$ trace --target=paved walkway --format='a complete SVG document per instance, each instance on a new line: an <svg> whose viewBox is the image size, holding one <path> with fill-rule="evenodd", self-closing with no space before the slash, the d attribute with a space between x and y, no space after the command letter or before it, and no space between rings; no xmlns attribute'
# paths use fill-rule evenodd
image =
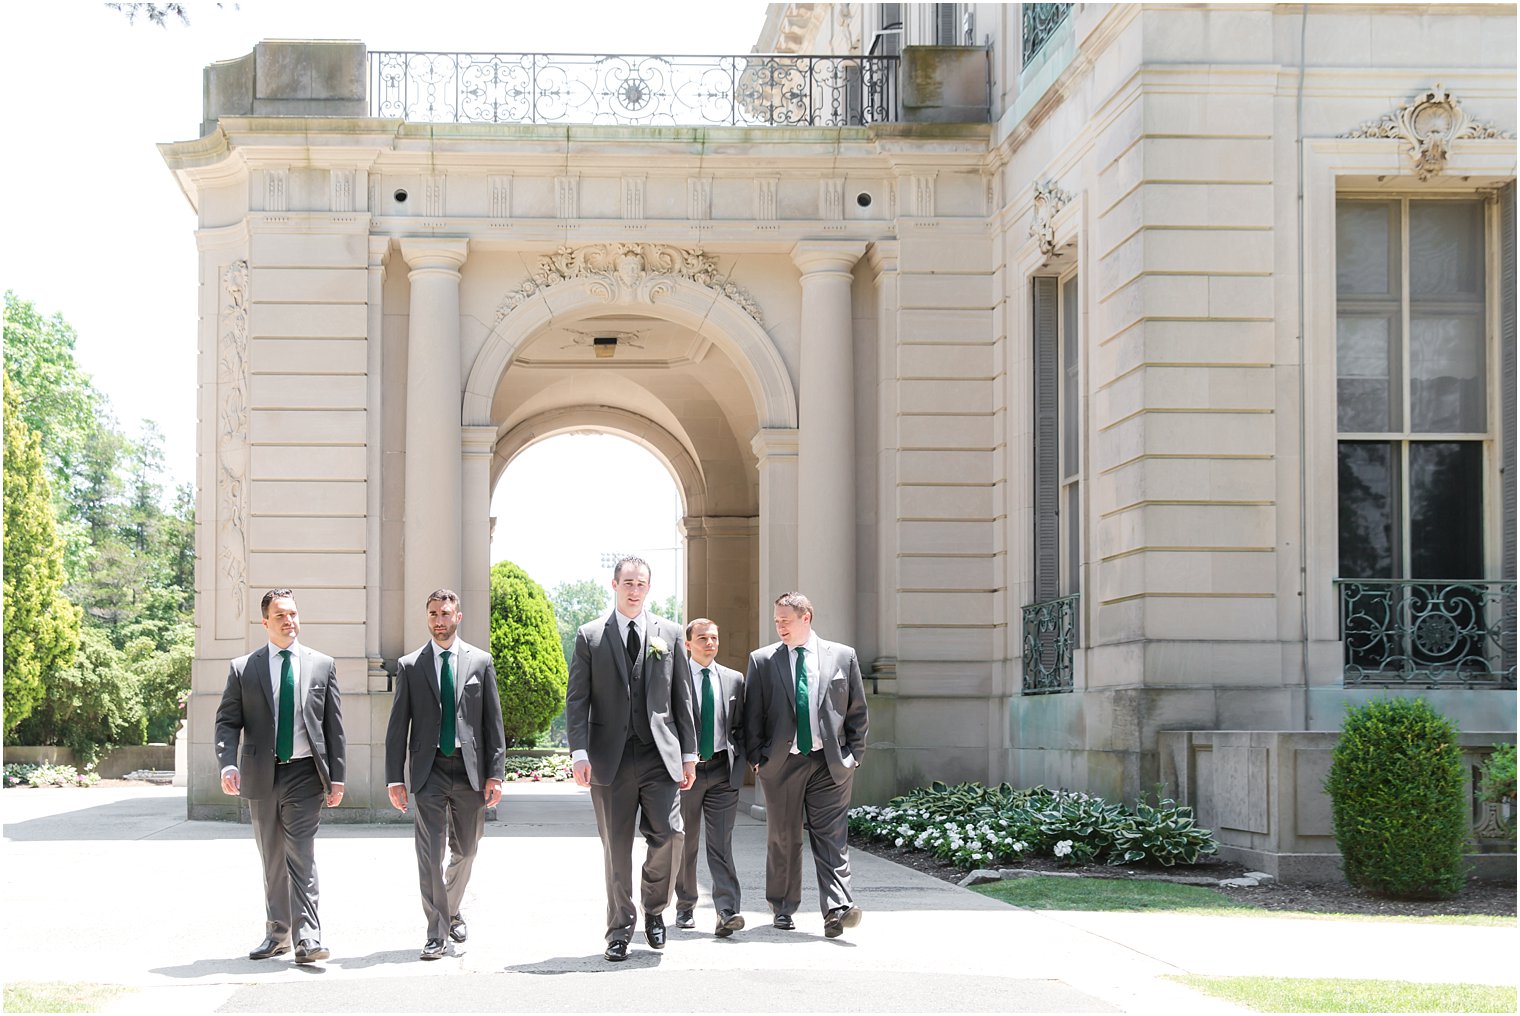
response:
<svg viewBox="0 0 1520 1016"><path fill-rule="evenodd" d="M651 952L637 935L628 962L615 966L601 960L603 899L600 852L588 795L570 786L509 784L501 822L489 824L465 908L471 940L442 962L417 960L424 933L409 826L325 826L317 840L325 940L334 958L315 967L245 959L263 933L256 855L248 826L186 821L184 791L167 788L0 791L0 819L4 824L4 979L107 982L134 986L115 1009L138 1012L692 1011L1239 1012L1161 978L1175 973L1314 975L1514 984L1520 932L1507 928L1254 918L1021 911L865 853L854 852L854 886L866 919L840 940L825 940L813 890L806 892L795 933L773 930L762 898L764 824L741 812L734 844L750 927L727 941L714 938L704 862L697 931L674 931L664 952Z"/></svg>

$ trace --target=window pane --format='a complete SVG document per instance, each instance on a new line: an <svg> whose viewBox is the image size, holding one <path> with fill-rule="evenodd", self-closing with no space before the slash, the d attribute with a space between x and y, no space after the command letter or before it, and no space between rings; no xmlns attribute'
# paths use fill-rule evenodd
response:
<svg viewBox="0 0 1520 1016"><path fill-rule="evenodd" d="M1441 298L1472 299L1481 297L1483 284L1482 229L1482 206L1479 202L1459 201L1411 201L1409 213L1410 245L1410 291L1413 298Z"/></svg>
<svg viewBox="0 0 1520 1016"><path fill-rule="evenodd" d="M1481 442L1415 442L1410 445L1409 472L1412 578L1453 579L1477 579L1483 577L1482 509L1483 499Z"/></svg>
<svg viewBox="0 0 1520 1016"><path fill-rule="evenodd" d="M1386 442L1340 442L1339 447L1339 575L1344 578L1398 578L1396 571L1398 541L1396 525L1399 501L1395 446Z"/></svg>
<svg viewBox="0 0 1520 1016"><path fill-rule="evenodd" d="M1482 432L1487 430L1485 357L1483 324L1479 311L1473 313L1436 316L1417 314L1411 316L1410 368L1412 429L1421 432Z"/></svg>
<svg viewBox="0 0 1520 1016"><path fill-rule="evenodd" d="M1389 316L1354 315L1342 313L1337 322L1338 423L1340 432L1382 432L1400 428L1396 380L1397 376L1394 335L1397 329L1397 321Z"/></svg>
<svg viewBox="0 0 1520 1016"><path fill-rule="evenodd" d="M1337 285L1340 296L1353 295L1385 296L1397 294L1399 273L1394 255L1397 249L1397 202L1378 202L1342 201L1337 204Z"/></svg>

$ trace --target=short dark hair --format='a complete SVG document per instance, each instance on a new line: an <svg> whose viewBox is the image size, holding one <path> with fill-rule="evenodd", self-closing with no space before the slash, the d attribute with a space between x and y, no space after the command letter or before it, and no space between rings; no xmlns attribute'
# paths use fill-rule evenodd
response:
<svg viewBox="0 0 1520 1016"><path fill-rule="evenodd" d="M273 588L266 592L262 598L261 603L261 616L266 619L269 614L269 608L272 601L277 598L289 598L294 599L293 591L289 588Z"/></svg>
<svg viewBox="0 0 1520 1016"><path fill-rule="evenodd" d="M792 609L800 616L805 614L811 617L813 613L813 607L808 597L799 592L791 591L779 595L774 602L774 606L786 606Z"/></svg>
<svg viewBox="0 0 1520 1016"><path fill-rule="evenodd" d="M435 601L441 601L445 603L452 603L457 611L460 600L458 594L451 589L443 588L439 588L429 594L425 602L425 606L430 604Z"/></svg>
<svg viewBox="0 0 1520 1016"><path fill-rule="evenodd" d="M693 633L696 628L700 627L711 626L715 629L719 627L716 622L710 619L704 617L702 618L696 618L688 622L685 628L685 640L690 641L693 637Z"/></svg>
<svg viewBox="0 0 1520 1016"><path fill-rule="evenodd" d="M630 566L636 568L643 567L652 580L652 569L647 562L640 557L629 555L618 560L614 566L613 582L619 581L621 573L625 566Z"/></svg>

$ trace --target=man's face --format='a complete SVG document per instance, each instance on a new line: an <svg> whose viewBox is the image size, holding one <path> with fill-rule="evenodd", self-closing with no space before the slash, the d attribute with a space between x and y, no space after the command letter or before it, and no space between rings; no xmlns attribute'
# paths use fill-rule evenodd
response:
<svg viewBox="0 0 1520 1016"><path fill-rule="evenodd" d="M694 629L692 637L684 642L688 655L700 667L709 667L715 658L719 648L719 631L716 624L701 625Z"/></svg>
<svg viewBox="0 0 1520 1016"><path fill-rule="evenodd" d="M427 605L428 625L435 641L442 645L448 645L453 638L462 617L456 602L435 599L429 601Z"/></svg>
<svg viewBox="0 0 1520 1016"><path fill-rule="evenodd" d="M297 639L300 628L297 607L293 597L275 597L269 604L267 613L260 622L266 628L270 642L282 649L286 648Z"/></svg>
<svg viewBox="0 0 1520 1016"><path fill-rule="evenodd" d="M790 648L795 648L806 644L810 636L812 615L808 613L800 613L790 606L776 605L774 616L774 622L779 639Z"/></svg>
<svg viewBox="0 0 1520 1016"><path fill-rule="evenodd" d="M649 592L649 573L647 567L626 565L612 583L617 611L626 617L635 617L642 611L644 602Z"/></svg>

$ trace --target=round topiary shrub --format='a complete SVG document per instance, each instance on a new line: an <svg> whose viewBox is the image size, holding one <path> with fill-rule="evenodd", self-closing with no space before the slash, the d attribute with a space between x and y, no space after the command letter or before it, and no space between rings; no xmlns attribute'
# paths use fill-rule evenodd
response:
<svg viewBox="0 0 1520 1016"><path fill-rule="evenodd" d="M1458 893L1465 883L1464 845L1467 833L1462 762L1455 727L1422 699L1388 698L1349 708L1324 787L1332 800L1334 834L1342 856L1345 876L1352 885L1378 894L1409 899L1444 898Z"/></svg>
<svg viewBox="0 0 1520 1016"><path fill-rule="evenodd" d="M490 573L490 648L496 667L507 746L532 747L564 705L568 674L552 607L544 589L517 565L504 560L492 566Z"/></svg>

